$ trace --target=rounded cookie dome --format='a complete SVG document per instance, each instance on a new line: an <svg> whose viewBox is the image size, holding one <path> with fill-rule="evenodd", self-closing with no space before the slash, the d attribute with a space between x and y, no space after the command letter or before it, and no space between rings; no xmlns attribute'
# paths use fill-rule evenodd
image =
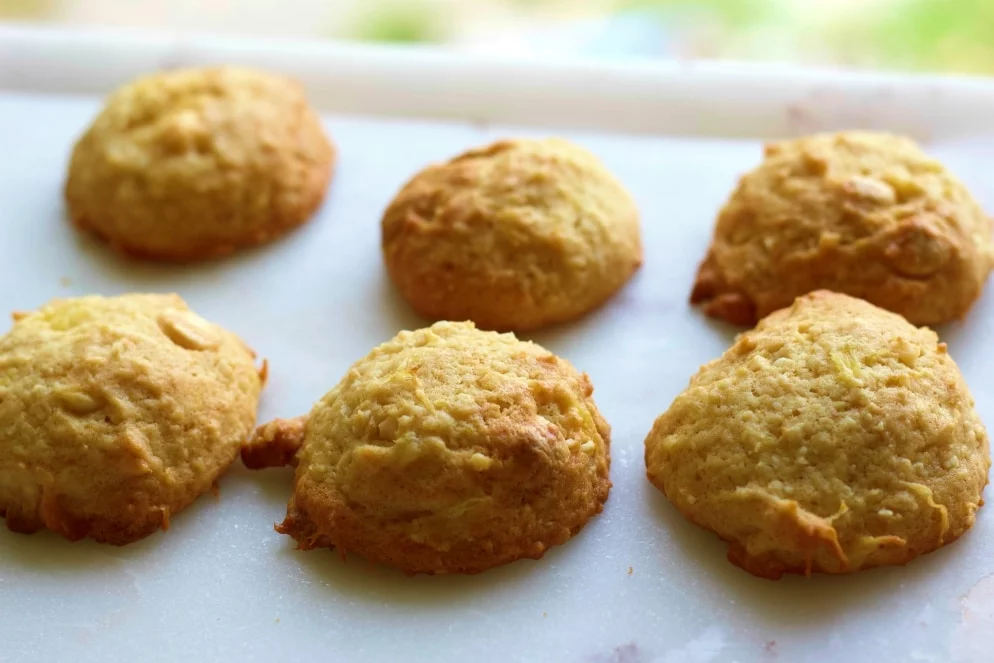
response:
<svg viewBox="0 0 994 663"><path fill-rule="evenodd" d="M961 182L938 162L926 156L911 139L882 133L847 132L817 135L768 145L763 163L740 179L739 185L719 214L710 249L698 272L691 299L711 315L745 326L793 302L795 297L821 288L857 296L903 316L916 325L935 325L962 317L980 294L992 264L991 222Z"/></svg>
<svg viewBox="0 0 994 663"><path fill-rule="evenodd" d="M302 548L333 547L414 573L474 573L521 558L539 558L552 545L564 543L601 510L609 491L609 429L591 398L592 388L587 376L540 346L516 340L513 335L479 331L470 323L440 322L427 329L401 333L353 365L341 382L316 404L306 420L272 422L263 427L242 454L247 465L256 467L289 461L297 447L294 492L280 530L296 539Z"/></svg>
<svg viewBox="0 0 994 663"><path fill-rule="evenodd" d="M45 527L73 540L86 537L115 544L129 543L168 526L170 518L207 490L234 459L252 429L263 378L254 365L254 354L236 336L194 314L177 295L128 295L110 298L92 296L52 302L35 312L16 314L13 328L0 341L0 511L11 530L29 533Z"/></svg>
<svg viewBox="0 0 994 663"><path fill-rule="evenodd" d="M299 85L285 78L250 69L222 67L171 71L143 77L116 91L73 149L65 192L71 219L80 228L94 233L122 252L139 257L183 261L210 258L269 241L306 221L322 202L332 170L335 152Z"/></svg>
<svg viewBox="0 0 994 663"><path fill-rule="evenodd" d="M638 212L628 192L591 153L562 139L541 140L504 140L424 169L402 188L386 211L382 223L382 244L387 269L395 285L420 315L433 320L471 320L485 329L524 331L574 319L600 306L627 282L643 260Z"/></svg>
<svg viewBox="0 0 994 663"><path fill-rule="evenodd" d="M712 530L729 543L729 560L756 575L777 579L782 573L847 573L878 565L901 564L955 540L973 525L990 466L988 438L959 370L933 331L913 327L899 316L845 295L821 291L800 297L791 307L768 316L753 330L742 334L722 357L702 367L689 386L656 421L644 444L648 477L690 521Z"/></svg>

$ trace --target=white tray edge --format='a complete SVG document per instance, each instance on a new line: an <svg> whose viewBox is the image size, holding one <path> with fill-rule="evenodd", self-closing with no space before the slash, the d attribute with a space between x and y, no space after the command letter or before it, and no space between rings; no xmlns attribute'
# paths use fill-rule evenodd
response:
<svg viewBox="0 0 994 663"><path fill-rule="evenodd" d="M885 129L928 140L988 132L989 114L976 110L994 107L994 79L866 73L738 63L631 60L615 61L532 59L459 53L435 48L402 48L329 42L168 33L116 28L57 28L23 25L0 25L0 90L56 94L104 94L138 75L163 68L220 63L237 63L268 68L297 78L306 85L315 105L324 112L473 121L471 122L662 134L753 138L783 136L847 128Z"/></svg>

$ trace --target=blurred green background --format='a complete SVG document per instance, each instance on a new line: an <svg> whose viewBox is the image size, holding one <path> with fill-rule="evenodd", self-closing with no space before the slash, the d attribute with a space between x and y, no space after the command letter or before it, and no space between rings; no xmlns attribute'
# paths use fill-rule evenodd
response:
<svg viewBox="0 0 994 663"><path fill-rule="evenodd" d="M710 58L943 72L994 73L994 0L320 0L0 0L0 20L67 24L130 26L274 36L440 44L459 50L605 57Z"/></svg>

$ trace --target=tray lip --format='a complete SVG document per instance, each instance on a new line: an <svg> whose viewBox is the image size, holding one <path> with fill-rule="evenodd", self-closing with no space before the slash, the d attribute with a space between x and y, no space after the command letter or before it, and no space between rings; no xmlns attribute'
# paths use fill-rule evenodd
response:
<svg viewBox="0 0 994 663"><path fill-rule="evenodd" d="M954 73L908 72L893 70L873 70L852 67L741 60L653 58L643 56L599 58L572 54L557 56L544 53L538 56L473 52L464 51L454 46L426 44L393 44L343 40L231 34L205 31L180 31L121 26L81 25L63 25L26 21L15 23L0 23L0 46L4 53L22 54L31 59L31 47L45 47L57 42L90 49L127 47L141 51L140 55L165 48L188 48L194 50L210 45L219 46L234 54L287 52L306 53L320 57L353 58L369 63L413 59L419 64L444 64L526 66L530 69L625 71L649 73L664 77L692 73L713 78L708 83L731 79L775 78L783 82L803 80L842 81L853 83L887 81L911 85L925 83L959 86L994 86L994 76ZM4 85L9 74L0 68L0 86Z"/></svg>
<svg viewBox="0 0 994 663"><path fill-rule="evenodd" d="M102 95L136 76L165 67L231 62L267 68L300 79L320 110L335 113L437 119L649 133L757 138L850 127L889 128L920 138L976 133L984 129L983 114L959 110L994 106L994 78L963 75L941 75L863 71L745 62L630 59L562 58L466 53L440 47L404 47L358 43L172 32L130 28L45 26L33 24L0 25L0 91L28 93ZM833 107L830 113L821 112L827 98Z"/></svg>

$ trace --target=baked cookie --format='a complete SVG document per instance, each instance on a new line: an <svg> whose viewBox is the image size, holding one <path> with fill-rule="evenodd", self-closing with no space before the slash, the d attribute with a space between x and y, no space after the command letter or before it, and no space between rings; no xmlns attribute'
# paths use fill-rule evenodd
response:
<svg viewBox="0 0 994 663"><path fill-rule="evenodd" d="M424 169L403 187L385 212L382 222L382 248L390 277L418 314L433 320L473 320L480 328L524 331L574 319L600 306L626 283L643 261L638 212L628 192L591 153L563 139L505 140Z"/></svg>
<svg viewBox="0 0 994 663"><path fill-rule="evenodd" d="M964 186L939 163L927 157L910 139L880 133L846 132L832 135L819 135L767 145L763 163L744 177L720 213L709 252L700 267L691 297L709 315L750 326L770 312L789 305L798 296L820 288L854 295L898 313L917 325L935 325L962 317L980 294L992 264L990 221Z"/></svg>
<svg viewBox="0 0 994 663"><path fill-rule="evenodd" d="M309 106L302 88L291 80L249 69L225 67L171 71L143 77L115 92L73 150L65 191L70 216L75 225L103 237L115 248L131 256L176 261L188 261L225 255L243 247L265 243L306 221L321 204L333 169L334 151L314 110Z"/></svg>
<svg viewBox="0 0 994 663"><path fill-rule="evenodd" d="M36 312L15 314L15 325L0 341L0 514L12 531L30 533L46 527L74 541L86 537L113 544L126 544L169 526L169 518L209 489L236 456L254 426L258 398L265 376L254 367L254 354L236 336L194 314L178 295L135 295L106 298L93 296L51 302Z"/></svg>
<svg viewBox="0 0 994 663"><path fill-rule="evenodd" d="M296 462L294 489L285 519L276 530L295 538L301 548L332 547L413 573L475 573L522 558L540 558L549 547L564 543L601 510L609 491L609 427L594 405L589 377L541 347L506 334L478 331L471 323L439 322L429 328L402 332L353 365L341 382L316 404L308 417L263 425L241 456L249 468Z"/></svg>
<svg viewBox="0 0 994 663"><path fill-rule="evenodd" d="M722 357L702 367L689 386L656 421L644 444L648 477L688 519L715 532L729 543L729 561L758 576L775 579L786 573L848 573L875 566L901 564L954 541L973 525L990 465L987 435L959 370L932 330L915 328L899 316L845 295L818 290L762 320L756 329L742 334Z"/></svg>

